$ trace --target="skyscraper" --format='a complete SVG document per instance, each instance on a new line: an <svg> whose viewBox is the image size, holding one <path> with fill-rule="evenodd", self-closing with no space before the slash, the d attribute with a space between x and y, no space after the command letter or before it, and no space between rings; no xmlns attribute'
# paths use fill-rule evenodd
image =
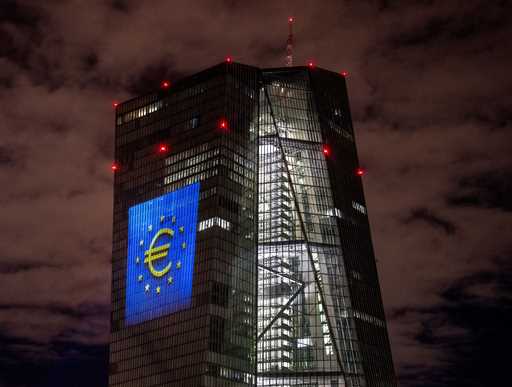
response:
<svg viewBox="0 0 512 387"><path fill-rule="evenodd" d="M116 130L111 337L109 386L396 386L352 127L344 76L318 68L304 67L261 69L228 61L170 85L166 82L159 91L120 104L116 109Z"/></svg>

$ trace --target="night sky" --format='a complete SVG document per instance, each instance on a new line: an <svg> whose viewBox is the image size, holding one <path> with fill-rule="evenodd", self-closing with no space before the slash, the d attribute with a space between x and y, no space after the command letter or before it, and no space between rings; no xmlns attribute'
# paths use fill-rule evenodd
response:
<svg viewBox="0 0 512 387"><path fill-rule="evenodd" d="M263 67L283 67L288 15L296 16L295 64L303 65L312 58L318 66L334 71L349 71L348 88L361 163L368 171L363 179L396 370L402 387L480 387L509 385L512 347L512 39L512 5L505 1L219 1L16 1L0 1L0 386L74 387L106 386L109 325L113 137L114 121L113 100L122 101L157 88L162 79L174 80L222 62L228 54L236 61Z"/></svg>

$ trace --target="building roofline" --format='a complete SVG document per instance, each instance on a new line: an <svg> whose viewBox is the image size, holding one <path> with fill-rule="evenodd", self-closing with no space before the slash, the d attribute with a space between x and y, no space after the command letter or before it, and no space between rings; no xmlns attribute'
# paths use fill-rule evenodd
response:
<svg viewBox="0 0 512 387"><path fill-rule="evenodd" d="M170 92L182 85L201 77L210 72L213 72L227 66L241 66L254 69L263 72L280 72L311 71L320 71L338 75L341 74L319 67L315 66L312 68L308 66L278 67L262 68L238 62L229 62L223 61L212 66L173 81L171 80ZM141 98L147 97L155 94L164 92L159 87L142 94L138 95L119 103L117 108L121 111L123 106Z"/></svg>

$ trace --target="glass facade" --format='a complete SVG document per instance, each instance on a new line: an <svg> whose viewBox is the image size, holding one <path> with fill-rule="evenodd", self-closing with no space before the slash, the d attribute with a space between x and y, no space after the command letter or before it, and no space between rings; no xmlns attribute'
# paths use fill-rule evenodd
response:
<svg viewBox="0 0 512 387"><path fill-rule="evenodd" d="M358 163L344 79L340 75L323 70L301 67L263 70L235 63L225 63L178 82L171 88L123 103L116 110L116 161L119 167L115 177L112 309L112 339L110 353L109 386L396 386L361 181L355 173ZM191 299L187 307L153 311L150 302L142 308L148 315L133 324L127 317L127 260L134 258L128 253L129 208L195 184L200 187L195 236ZM157 274L170 264L159 256ZM168 144L169 152L161 155L157 150L161 143ZM144 270L152 268L144 263L134 267Z"/></svg>
<svg viewBox="0 0 512 387"><path fill-rule="evenodd" d="M109 386L254 386L257 266L256 262L257 134L254 124L258 109L256 95L258 71L247 66L227 66L222 64L176 83L171 88L133 99L118 106L116 114L116 142L115 157L118 168L115 175L112 274L112 323ZM168 229L168 237L151 250L157 255L169 243L169 256L155 255L159 260L147 262L144 246L152 240L148 237L140 247L136 239L132 249L140 255L130 253L129 210L150 203L154 208L154 201L166 195L178 194L189 187L199 187L197 219L192 225L191 216L177 210L185 198L178 198L154 216L168 215L171 221L160 224ZM191 263L191 297L181 288L170 304L161 304L168 290L179 287L184 272ZM151 221L152 231L147 231L148 235L154 234L160 226L158 217ZM230 123L228 128L219 128L220 119ZM164 284L159 276L168 267ZM167 152L159 152L161 144L165 144ZM130 269L129 264L136 268L132 279ZM195 248L191 242L191 232L195 235ZM151 285L146 295L142 286ZM133 313L135 301L140 307ZM139 275L143 277L140 288L138 281ZM193 256L185 255L193 248ZM140 224L145 222L134 215Z"/></svg>

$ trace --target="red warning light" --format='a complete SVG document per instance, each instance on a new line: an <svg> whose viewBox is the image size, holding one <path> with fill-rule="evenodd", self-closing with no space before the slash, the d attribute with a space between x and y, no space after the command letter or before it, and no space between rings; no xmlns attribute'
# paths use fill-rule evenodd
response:
<svg viewBox="0 0 512 387"><path fill-rule="evenodd" d="M365 175L366 171L364 168L358 167L355 171L356 175L361 177L361 176Z"/></svg>
<svg viewBox="0 0 512 387"><path fill-rule="evenodd" d="M164 153L168 152L168 148L169 149L167 144L160 144L158 147L158 152L160 153Z"/></svg>
<svg viewBox="0 0 512 387"><path fill-rule="evenodd" d="M115 109L119 106L119 102L117 101L113 101L112 104L113 108Z"/></svg>
<svg viewBox="0 0 512 387"><path fill-rule="evenodd" d="M308 67L310 68L314 68L315 66L314 62L311 60L309 61L308 62Z"/></svg>
<svg viewBox="0 0 512 387"><path fill-rule="evenodd" d="M169 88L171 84L170 81L166 80L165 80L161 82L160 87L163 89L167 89Z"/></svg>
<svg viewBox="0 0 512 387"><path fill-rule="evenodd" d="M326 145L324 145L323 148L323 153L325 156L329 156L330 152L330 150L328 146Z"/></svg>
<svg viewBox="0 0 512 387"><path fill-rule="evenodd" d="M291 23L295 20L294 19L293 17L289 17L288 20L289 23Z"/></svg>
<svg viewBox="0 0 512 387"><path fill-rule="evenodd" d="M231 56L227 56L225 60L227 64L228 63L231 63L232 61L232 60Z"/></svg>
<svg viewBox="0 0 512 387"><path fill-rule="evenodd" d="M343 77L347 77L349 75L348 71L342 71L341 74Z"/></svg>
<svg viewBox="0 0 512 387"><path fill-rule="evenodd" d="M113 172L115 172L119 169L118 164L114 162L113 164L112 162L111 168Z"/></svg>
<svg viewBox="0 0 512 387"><path fill-rule="evenodd" d="M228 128L228 123L226 119L223 118L219 120L219 125L218 123L219 128L223 130L227 130Z"/></svg>

